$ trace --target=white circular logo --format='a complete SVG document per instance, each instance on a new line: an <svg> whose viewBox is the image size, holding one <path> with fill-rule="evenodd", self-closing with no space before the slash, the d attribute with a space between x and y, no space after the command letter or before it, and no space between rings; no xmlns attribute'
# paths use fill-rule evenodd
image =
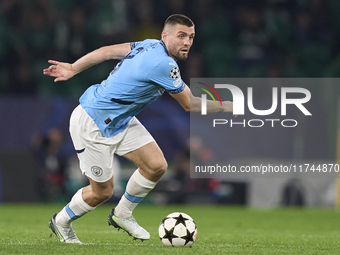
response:
<svg viewBox="0 0 340 255"><path fill-rule="evenodd" d="M103 171L100 167L96 166L92 166L94 167L91 167L91 170L92 174L96 176L96 177L100 177L103 173Z"/></svg>

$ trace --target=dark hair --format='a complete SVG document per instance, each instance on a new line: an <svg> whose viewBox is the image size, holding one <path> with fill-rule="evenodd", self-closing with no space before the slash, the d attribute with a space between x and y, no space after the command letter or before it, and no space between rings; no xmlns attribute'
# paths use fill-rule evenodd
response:
<svg viewBox="0 0 340 255"><path fill-rule="evenodd" d="M164 28L167 25L174 25L178 24L188 26L186 27L190 27L194 26L194 24L192 20L186 16L181 14L174 14L170 16L169 16L166 20L164 24Z"/></svg>

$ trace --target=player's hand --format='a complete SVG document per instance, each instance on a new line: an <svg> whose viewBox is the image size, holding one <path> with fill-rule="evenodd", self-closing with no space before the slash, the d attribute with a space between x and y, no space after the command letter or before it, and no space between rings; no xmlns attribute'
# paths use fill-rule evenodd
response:
<svg viewBox="0 0 340 255"><path fill-rule="evenodd" d="M223 101L222 104L223 108L222 112L233 112L233 102L229 101ZM234 115L234 117L237 117L237 115Z"/></svg>
<svg viewBox="0 0 340 255"><path fill-rule="evenodd" d="M222 112L233 112L233 102L229 101L223 101L222 104L223 109Z"/></svg>
<svg viewBox="0 0 340 255"><path fill-rule="evenodd" d="M76 74L71 64L67 63L60 62L52 60L47 61L52 65L48 67L49 68L43 70L43 74L46 75L53 77L56 77L56 79L54 79L54 82L61 81L65 81L71 78Z"/></svg>

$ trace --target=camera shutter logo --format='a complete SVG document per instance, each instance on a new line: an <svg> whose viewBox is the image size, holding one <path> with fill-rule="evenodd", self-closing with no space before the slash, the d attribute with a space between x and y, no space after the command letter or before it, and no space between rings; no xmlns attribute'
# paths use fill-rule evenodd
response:
<svg viewBox="0 0 340 255"><path fill-rule="evenodd" d="M202 97L202 102L201 113L202 115L206 115L207 114L207 110L206 103L207 99L206 94L202 94L201 99ZM198 83L203 85L211 90L217 97L218 98L221 105L222 107L222 102L220 97L216 90L214 88L207 84L200 82L198 82ZM214 102L216 106L217 104L217 103L212 93L206 89L200 87L196 87L202 90L208 94L212 99Z"/></svg>

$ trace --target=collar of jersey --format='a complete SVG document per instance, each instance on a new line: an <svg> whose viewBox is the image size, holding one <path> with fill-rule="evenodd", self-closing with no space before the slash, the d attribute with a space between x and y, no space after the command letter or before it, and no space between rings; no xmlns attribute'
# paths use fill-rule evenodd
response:
<svg viewBox="0 0 340 255"><path fill-rule="evenodd" d="M168 56L169 54L166 47L165 43L161 40L160 39L160 43L164 48L164 49L167 54Z"/></svg>

